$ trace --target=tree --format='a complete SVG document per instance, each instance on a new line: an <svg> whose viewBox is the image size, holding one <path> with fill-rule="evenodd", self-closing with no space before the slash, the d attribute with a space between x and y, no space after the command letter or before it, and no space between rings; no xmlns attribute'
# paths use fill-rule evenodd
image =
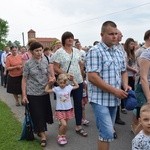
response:
<svg viewBox="0 0 150 150"><path fill-rule="evenodd" d="M14 44L10 41L8 41L6 45L10 47Z"/></svg>
<svg viewBox="0 0 150 150"><path fill-rule="evenodd" d="M20 42L16 40L14 42L10 41L7 41L6 45L10 47L13 46L17 46L19 49L21 47Z"/></svg>
<svg viewBox="0 0 150 150"><path fill-rule="evenodd" d="M21 46L19 41L15 40L14 43L18 48Z"/></svg>
<svg viewBox="0 0 150 150"><path fill-rule="evenodd" d="M5 45L7 42L7 40L6 40L9 30L8 22L0 18L0 49L3 49Z"/></svg>

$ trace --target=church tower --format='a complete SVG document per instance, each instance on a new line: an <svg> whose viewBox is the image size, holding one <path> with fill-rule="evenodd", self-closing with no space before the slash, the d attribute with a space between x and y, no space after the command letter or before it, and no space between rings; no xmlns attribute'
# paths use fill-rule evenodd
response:
<svg viewBox="0 0 150 150"><path fill-rule="evenodd" d="M28 40L32 38L36 38L36 32L35 31L31 29L31 30L28 31Z"/></svg>

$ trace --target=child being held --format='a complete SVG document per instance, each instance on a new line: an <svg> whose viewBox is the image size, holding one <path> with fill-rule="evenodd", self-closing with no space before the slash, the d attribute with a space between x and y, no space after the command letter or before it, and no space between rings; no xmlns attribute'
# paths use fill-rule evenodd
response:
<svg viewBox="0 0 150 150"><path fill-rule="evenodd" d="M140 110L140 116L139 121L142 127L142 129L135 137L132 141L132 150L150 150L150 104L148 103L147 103L143 105Z"/></svg>
<svg viewBox="0 0 150 150"><path fill-rule="evenodd" d="M49 84L45 87L45 91L49 93L53 93L53 91L56 95L56 104L55 115L56 119L58 119L60 123L58 134L58 138L57 140L58 144L62 145L67 144L66 134L67 130L67 124L68 120L72 119L74 116L74 112L73 107L71 101L71 97L70 95L72 90L76 89L80 86L78 84L73 77L71 76L72 79L70 80L74 83L72 85L68 84L69 78L70 78L68 75L64 74L60 74L57 80L58 86L54 86L52 89L50 84Z"/></svg>

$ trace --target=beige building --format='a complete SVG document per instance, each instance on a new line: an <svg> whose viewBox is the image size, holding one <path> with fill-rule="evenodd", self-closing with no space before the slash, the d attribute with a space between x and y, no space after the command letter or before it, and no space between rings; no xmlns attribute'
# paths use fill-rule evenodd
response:
<svg viewBox="0 0 150 150"><path fill-rule="evenodd" d="M57 38L53 38L43 37L36 37L36 32L35 31L31 29L31 30L28 31L28 40L32 38L34 38L43 45L44 49L45 47L49 47L50 48L51 43L54 41L59 40Z"/></svg>

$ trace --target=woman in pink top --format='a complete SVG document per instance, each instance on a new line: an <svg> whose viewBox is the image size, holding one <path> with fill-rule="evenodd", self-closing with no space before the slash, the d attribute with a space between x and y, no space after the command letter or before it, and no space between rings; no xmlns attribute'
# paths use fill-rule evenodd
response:
<svg viewBox="0 0 150 150"><path fill-rule="evenodd" d="M32 56L31 52L30 52L29 48L32 43L33 43L38 41L34 38L30 38L32 39L29 39L27 46L28 46L28 51L26 52L22 55L23 65L24 65L26 61L30 59Z"/></svg>

